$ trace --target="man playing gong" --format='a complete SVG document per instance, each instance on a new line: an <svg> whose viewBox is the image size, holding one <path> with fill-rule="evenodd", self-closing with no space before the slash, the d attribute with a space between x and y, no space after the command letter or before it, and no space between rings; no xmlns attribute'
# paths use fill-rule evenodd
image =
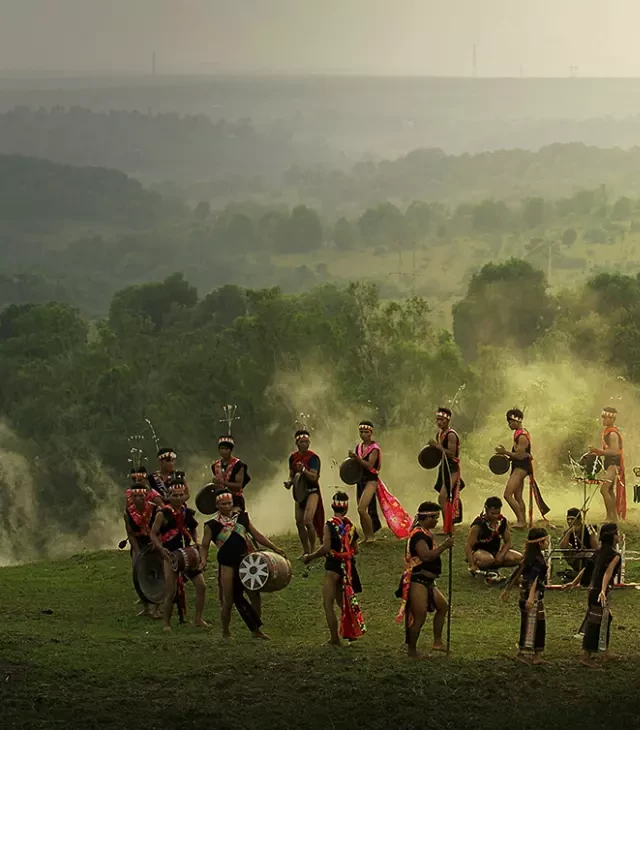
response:
<svg viewBox="0 0 640 853"><path fill-rule="evenodd" d="M296 451L289 455L289 479L283 483L286 489L292 489L295 503L295 520L304 555L310 554L316 547L316 536L323 538L324 514L319 483L321 465L320 456L310 449L310 432L305 429L298 429L295 434Z"/></svg>
<svg viewBox="0 0 640 853"><path fill-rule="evenodd" d="M244 488L248 485L251 479L248 474L248 466L233 454L235 443L233 437L229 434L220 437L218 441L218 450L221 457L212 463L211 467L214 485L219 489L227 488L233 494L233 505L241 511L245 510Z"/></svg>
<svg viewBox="0 0 640 853"><path fill-rule="evenodd" d="M168 486L168 504L162 509L157 511L150 532L151 543L156 550L163 555L164 563L165 593L163 614L165 631L171 631L171 617L178 590L178 574L175 564L171 559L171 554L192 544L197 546L197 521L193 510L186 507L187 491L185 482L180 479L173 479ZM208 627L203 618L206 590L206 585L200 566L185 570L186 575L193 583L196 591L195 622L196 627Z"/></svg>
<svg viewBox="0 0 640 853"><path fill-rule="evenodd" d="M205 523L202 541L200 548L200 566L203 571L206 566L209 549L212 541L218 549L218 582L221 605L221 615L223 639L230 638L231 611L234 604L243 620L255 638L270 639L262 631L260 591L245 590L240 578L240 563L247 554L257 549L257 544L285 557L285 553L254 527L246 511L238 513L233 504L233 494L227 489L221 489L216 495L217 511L210 520Z"/></svg>
<svg viewBox="0 0 640 853"><path fill-rule="evenodd" d="M532 516L532 501L534 497L543 519L550 510L544 501L534 476L533 460L530 434L523 426L524 413L519 409L513 408L506 412L506 418L509 428L514 431L512 451L508 452L502 444L495 448L495 453L508 457L511 461L511 472L505 488L504 497L516 516L516 522L513 529L521 529L527 527L526 516L526 508L523 496L525 478L529 477L530 491L530 516Z"/></svg>
<svg viewBox="0 0 640 853"><path fill-rule="evenodd" d="M460 510L459 494L464 485L460 473L460 439L456 431L450 425L452 415L451 410L445 407L439 407L436 413L436 424L439 429L435 439L430 440L428 444L441 451L442 455L435 487L443 514L445 513L448 502L454 505L453 522L459 523Z"/></svg>
<svg viewBox="0 0 640 853"><path fill-rule="evenodd" d="M624 521L626 517L626 487L622 435L615 423L617 415L617 409L610 407L604 407L601 413L603 428L601 449L591 447L590 452L603 458L604 468L604 480L600 489L605 507L607 523L616 523L619 515Z"/></svg>
<svg viewBox="0 0 640 853"><path fill-rule="evenodd" d="M358 511L366 544L375 541L375 533L382 528L378 513L376 496L381 460L381 451L379 445L373 440L373 423L368 420L362 420L359 425L360 442L356 447L355 451L349 451L349 457L356 460L360 465L362 469L361 477L356 486L358 501Z"/></svg>

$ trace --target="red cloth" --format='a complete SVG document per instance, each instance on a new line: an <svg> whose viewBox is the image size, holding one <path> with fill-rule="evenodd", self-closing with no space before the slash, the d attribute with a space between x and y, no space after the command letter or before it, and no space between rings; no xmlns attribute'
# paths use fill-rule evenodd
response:
<svg viewBox="0 0 640 853"><path fill-rule="evenodd" d="M627 506L626 503L626 484L622 436L619 430L616 426L611 426L604 429L602 436L602 449L609 449L605 438L614 432L619 438L620 458L620 464L618 467L618 473L616 481L616 507L618 515L624 520L626 519Z"/></svg>
<svg viewBox="0 0 640 853"><path fill-rule="evenodd" d="M330 555L335 559L340 559L343 569L340 630L341 636L346 639L355 639L363 635L366 631L366 627L359 603L353 588L352 563L356 550L353 541L354 528L352 522L345 517L334 516L328 523L334 528L340 540L341 551L330 550Z"/></svg>
<svg viewBox="0 0 640 853"><path fill-rule="evenodd" d="M322 497L319 484L319 469L318 472L318 490L319 498L313 520L314 528L319 539L322 540L324 532L325 519L325 515ZM310 450L304 452L296 451L291 454L290 461L290 473L292 477L297 473L296 466L299 462L307 467L310 460L314 457L319 459L318 454Z"/></svg>

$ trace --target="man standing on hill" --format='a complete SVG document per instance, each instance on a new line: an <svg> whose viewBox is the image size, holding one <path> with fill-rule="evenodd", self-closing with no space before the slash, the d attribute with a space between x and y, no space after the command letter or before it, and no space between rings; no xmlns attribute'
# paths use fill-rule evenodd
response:
<svg viewBox="0 0 640 853"><path fill-rule="evenodd" d="M157 455L159 462L159 469L148 476L150 488L159 493L165 503L169 501L169 486L174 479L180 478L185 489L187 500L189 497L189 491L184 472L177 472L175 469L175 463L177 455L174 449L170 447L159 448Z"/></svg>
<svg viewBox="0 0 640 853"><path fill-rule="evenodd" d="M283 483L286 489L294 488L295 520L304 555L314 552L316 544L316 536L322 540L324 529L324 512L320 491L319 480L321 465L320 456L310 449L310 435L308 429L297 429L294 438L297 450L288 456L289 478Z"/></svg>
<svg viewBox="0 0 640 853"><path fill-rule="evenodd" d="M605 479L601 486L601 493L606 511L606 523L616 523L619 515L624 521L626 517L626 487L622 435L615 423L617 415L617 409L610 407L604 407L601 413L603 427L602 438L602 449L591 448L590 452L603 458Z"/></svg>
<svg viewBox="0 0 640 853"><path fill-rule="evenodd" d="M213 481L218 489L227 489L233 494L233 505L241 511L245 510L244 488L248 485L251 479L248 474L248 466L233 454L234 446L234 438L230 434L219 437L218 446L220 458L214 461L211 466Z"/></svg>
<svg viewBox="0 0 640 853"><path fill-rule="evenodd" d="M448 503L452 508L454 525L461 522L461 511L460 492L464 486L460 472L460 439L456 431L451 426L451 409L441 406L436 413L436 424L439 429L435 439L430 440L429 444L440 450L443 455L439 468L437 480L434 488L438 495L438 499L444 516Z"/></svg>
<svg viewBox="0 0 640 853"><path fill-rule="evenodd" d="M511 472L504 493L504 497L516 516L516 522L513 529L521 529L527 527L526 514L526 508L523 496L525 478L529 477L529 524L533 525L533 498L543 518L551 511L544 501L534 475L531 439L529 432L523 428L524 415L520 409L512 408L506 412L506 417L509 428L514 431L512 451L508 452L502 444L495 448L495 453L509 457L511 461Z"/></svg>

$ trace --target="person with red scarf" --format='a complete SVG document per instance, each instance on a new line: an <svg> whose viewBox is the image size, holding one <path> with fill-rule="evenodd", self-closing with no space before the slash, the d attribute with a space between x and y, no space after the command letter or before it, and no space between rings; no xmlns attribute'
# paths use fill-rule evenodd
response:
<svg viewBox="0 0 640 853"><path fill-rule="evenodd" d="M158 508L156 503L157 493L147 487L146 471L142 478L135 479L125 493L126 504L124 519L127 538L120 546L126 547L126 540L130 543L132 563L142 550L150 545L150 532L153 521ZM139 592L143 608L138 615L156 618L158 614L158 607L142 597Z"/></svg>
<svg viewBox="0 0 640 853"><path fill-rule="evenodd" d="M241 511L246 509L244 494L244 489L251 481L246 464L233 454L235 444L232 435L220 436L218 443L220 458L212 463L211 467L214 483L218 489L227 489L233 494L233 505Z"/></svg>
<svg viewBox="0 0 640 853"><path fill-rule="evenodd" d="M324 511L319 483L321 465L320 456L310 449L310 435L307 429L300 429L295 432L295 441L297 450L290 455L288 460L289 472L289 479L283 483L286 489L292 489L295 482L300 482L303 487L300 491L304 493L304 498L299 501L294 493L295 507L295 520L304 555L309 554L314 550L316 543L316 537L321 538L323 534L324 522Z"/></svg>
<svg viewBox="0 0 640 853"><path fill-rule="evenodd" d="M533 526L533 502L534 498L543 519L551 511L544 501L534 474L531 437L528 431L523 428L524 415L521 409L513 408L507 411L506 418L509 427L513 432L513 446L509 453L502 444L495 448L495 453L508 457L511 462L511 472L505 488L504 497L516 516L516 522L513 529L522 529L527 527L526 512L526 506L523 496L525 479L529 477L529 526Z"/></svg>
<svg viewBox="0 0 640 853"><path fill-rule="evenodd" d="M362 587L356 566L357 543L358 535L354 525L347 516L349 500L346 492L337 492L332 499L333 516L325 525L322 545L313 553L307 553L302 557L306 566L318 558L325 557L325 578L323 586L323 602L326 619L330 634L330 645L341 646L341 637L349 641L355 640L367 631L356 595L362 591ZM339 625L334 608L336 604L340 608L341 616Z"/></svg>
<svg viewBox="0 0 640 853"><path fill-rule="evenodd" d="M156 513L150 532L151 545L164 556L165 595L163 615L165 632L171 630L171 618L179 581L176 571L170 558L171 553L191 545L198 546L197 533L197 523L194 510L186 507L187 491L185 481L176 478L168 484L168 503ZM196 627L209 627L203 619L203 615L206 593L206 586L201 567L186 570L185 575L193 582L196 591L195 620Z"/></svg>
<svg viewBox="0 0 640 853"><path fill-rule="evenodd" d="M610 407L604 407L601 413L603 427L601 448L591 448L589 452L603 458L604 468L604 479L600 489L606 512L606 522L615 524L618 520L618 516L624 520L626 516L626 486L622 435L615 423L617 415L617 409Z"/></svg>
<svg viewBox="0 0 640 853"><path fill-rule="evenodd" d="M437 546L431 531L437 526L441 513L440 505L430 501L425 501L419 505L405 548L405 568L395 595L402 600L396 619L397 622L405 624L405 641L407 645L409 657L419 659L424 658L426 654L418 652L417 645L422 628L429 612L434 612L433 629L433 651L446 651L442 638L442 633L449 606L447 600L436 586L436 581L442 572L441 554L454 546L453 536L449 535Z"/></svg>
<svg viewBox="0 0 640 853"><path fill-rule="evenodd" d="M444 515L450 507L453 515L452 523L459 524L462 520L462 506L460 498L460 492L465 485L461 478L460 467L460 439L456 431L451 426L452 411L446 407L439 407L436 413L436 424L438 428L438 432L435 438L428 443L442 452L442 460L439 466L437 481L434 488L438 495L438 500Z"/></svg>

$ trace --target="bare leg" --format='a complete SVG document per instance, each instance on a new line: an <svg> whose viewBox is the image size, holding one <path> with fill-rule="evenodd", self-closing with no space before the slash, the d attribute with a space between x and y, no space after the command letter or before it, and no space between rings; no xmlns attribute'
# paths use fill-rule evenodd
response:
<svg viewBox="0 0 640 853"><path fill-rule="evenodd" d="M254 591L246 590L246 593L255 612L259 619L261 620L261 595L259 591ZM254 638L265 639L267 640L271 638L259 628L251 632Z"/></svg>
<svg viewBox="0 0 640 853"><path fill-rule="evenodd" d="M606 522L617 523L617 511L615 485L615 479L617 472L617 467L612 469L607 469L606 475L609 479L601 484L601 493L605 507L606 513Z"/></svg>
<svg viewBox="0 0 640 853"><path fill-rule="evenodd" d="M496 568L496 564L495 557L489 552L479 549L473 553L471 568L472 571L487 571Z"/></svg>
<svg viewBox="0 0 640 853"><path fill-rule="evenodd" d="M325 571L325 577L322 590L323 603L327 624L330 634L330 641L331 645L340 646L341 644L338 629L338 623L334 607L334 603L338 602L339 582L339 577L336 573Z"/></svg>
<svg viewBox="0 0 640 853"><path fill-rule="evenodd" d="M448 604L442 593L436 588L434 588L434 598L436 609L434 616L433 627L434 636L433 649L437 651L444 651L445 648L442 642L442 633L445 620L448 610Z"/></svg>
<svg viewBox="0 0 640 853"><path fill-rule="evenodd" d="M296 502L295 507L295 519L299 537L303 550L303 554L311 553L310 543L308 537L306 527L304 521L304 511Z"/></svg>
<svg viewBox="0 0 640 853"><path fill-rule="evenodd" d="M319 496L316 492L308 495L306 506L304 510L303 521L304 526L308 542L308 550L304 553L311 553L315 550L316 544L316 533L314 525L314 519L319 500Z"/></svg>
<svg viewBox="0 0 640 853"><path fill-rule="evenodd" d="M196 591L195 614L195 623L196 627L208 627L207 623L203 620L203 614L206 596L206 584L203 574L198 574L193 579L193 583Z"/></svg>
<svg viewBox="0 0 640 853"><path fill-rule="evenodd" d="M230 638L230 627L231 615L233 604L233 589L234 573L231 567L223 566L220 568L221 576L222 598L221 613L222 631L224 640Z"/></svg>
<svg viewBox="0 0 640 853"><path fill-rule="evenodd" d="M173 605L177 587L177 578L175 573L169 560L165 558L164 563L165 595L163 607L164 626L162 630L167 631L171 630L171 620Z"/></svg>
<svg viewBox="0 0 640 853"><path fill-rule="evenodd" d="M439 493L438 501L444 516L445 509L448 499L446 487L444 484ZM460 476L459 470L451 474L451 487L452 493L459 480Z"/></svg>
<svg viewBox="0 0 640 853"><path fill-rule="evenodd" d="M512 471L505 488L504 497L516 516L516 523L514 527L521 528L526 527L526 509L523 497L523 493L524 481L527 476L527 470L517 468Z"/></svg>
<svg viewBox="0 0 640 853"><path fill-rule="evenodd" d="M425 655L417 651L417 643L427 615L428 599L428 592L427 588L417 583L412 583L410 587L408 606L413 617L413 621L407 632L408 656L417 659L424 658Z"/></svg>
<svg viewBox="0 0 640 853"><path fill-rule="evenodd" d="M375 481L371 481L366 484L358 505L358 510L365 541L370 542L374 541L374 535L373 522L368 512L368 507L376 492L377 484Z"/></svg>

